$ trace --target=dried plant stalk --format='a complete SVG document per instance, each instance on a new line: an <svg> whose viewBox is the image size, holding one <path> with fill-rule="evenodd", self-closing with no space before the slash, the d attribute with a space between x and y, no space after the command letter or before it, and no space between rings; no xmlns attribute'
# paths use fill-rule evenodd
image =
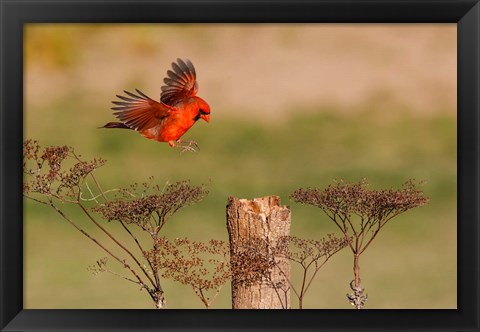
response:
<svg viewBox="0 0 480 332"><path fill-rule="evenodd" d="M299 303L299 309L303 309L303 300L312 283L319 271L327 262L332 256L348 245L351 239L335 237L333 234L328 234L327 237L319 240L309 240L291 236L282 237L277 243L275 250L276 252L274 256L279 257L284 257L288 259L301 267L302 271L301 285L296 287L290 278L285 277L294 293L298 299Z"/></svg>
<svg viewBox="0 0 480 332"><path fill-rule="evenodd" d="M229 263L229 251L228 246L225 242L217 240L212 240L205 242L192 241L186 238L177 238L171 241L164 237L158 239L158 242L155 248L145 254L154 265L161 273L162 277L172 279L177 282L190 286L207 310L211 307L226 282L231 276L231 271Z"/></svg>
<svg viewBox="0 0 480 332"><path fill-rule="evenodd" d="M127 189L113 189L104 191L93 172L106 163L103 159L94 159L86 162L69 146L53 146L42 148L35 140L26 140L24 144L23 165L25 180L23 184L23 193L24 197L53 208L60 216L97 245L131 274L131 278L108 269L106 258L98 260L96 265L89 268L94 272L109 272L136 284L147 291L156 308L165 308L164 292L160 280L161 275L152 259L152 255L158 255L161 250L159 246L159 232L171 216L184 207L202 200L208 193L204 186L193 186L187 181L179 182L162 187L152 184L153 178L147 183L133 185ZM76 205L90 221L114 243L126 257L116 254L107 246L82 228L80 223L71 219L61 208L60 202ZM98 214L108 221L118 222L134 243L136 250L123 243L96 219ZM129 229L132 224L147 233L152 239L152 250L146 250L135 234L134 229ZM93 188L88 184L88 180L93 182ZM108 198L113 192L114 198Z"/></svg>
<svg viewBox="0 0 480 332"><path fill-rule="evenodd" d="M399 190L368 190L366 180L362 179L359 183L351 184L341 181L322 190L315 188L296 189L290 196L293 201L318 207L337 225L346 238L351 238L349 245L354 257L353 269L354 273L354 279L350 285L354 292L346 295L350 302L355 308L360 309L364 307L367 297L361 284L359 259L361 255L370 245L387 222L400 214L413 208L427 204L429 199L418 189L414 180L409 180Z"/></svg>

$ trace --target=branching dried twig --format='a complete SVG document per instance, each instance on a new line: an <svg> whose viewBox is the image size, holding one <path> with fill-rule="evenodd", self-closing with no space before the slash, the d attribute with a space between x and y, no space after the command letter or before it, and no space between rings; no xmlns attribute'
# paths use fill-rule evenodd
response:
<svg viewBox="0 0 480 332"><path fill-rule="evenodd" d="M229 261L229 251L228 246L225 242L217 240L211 240L206 243L194 241L184 238L177 238L171 241L163 237L158 239L158 245L152 250L144 254L152 263L156 269L162 271L162 277L172 279L183 284L191 287L207 309L211 307L225 283L231 276Z"/></svg>
<svg viewBox="0 0 480 332"><path fill-rule="evenodd" d="M335 237L332 233L320 240L307 240L292 236L283 236L275 243L269 243L265 240L257 239L237 246L237 252L231 262L233 278L233 282L252 284L259 282L264 282L269 284L276 290L278 298L284 307L287 302L285 298L288 291L292 290L299 301L299 308L303 310L303 300L313 281L318 272L333 255L348 246L350 239L340 238ZM300 285L295 285L288 272L283 270L280 261L283 259L287 259L299 265L302 269L302 277ZM276 279L281 281L274 283L271 272L274 267L278 270L281 277Z"/></svg>
<svg viewBox="0 0 480 332"><path fill-rule="evenodd" d="M330 233L327 237L320 240L307 240L292 236L284 237L278 241L275 251L275 256L281 257L283 256L287 258L291 261L301 266L302 270L302 281L300 287L295 287L291 281L287 277L287 280L299 301L299 308L303 309L303 300L313 281L318 272L333 255L349 245L350 239L342 238L338 238Z"/></svg>
<svg viewBox="0 0 480 332"><path fill-rule="evenodd" d="M69 147L50 146L42 149L37 141L27 140L24 143L23 166L26 181L22 184L24 197L53 208L60 216L97 245L132 274L133 279L106 268L106 259L98 260L95 272L108 272L140 285L142 289L146 289L158 309L165 307L164 293L160 281L160 272L150 259L136 235L128 227L131 223L139 226L141 230L148 232L152 239L153 249L157 256L160 251L158 234L169 218L182 207L198 202L209 193L204 186L193 186L187 181L179 182L162 187L152 184L153 178L139 191L136 183L128 189L112 189L104 191L93 172L106 163L103 159L94 159L86 162ZM59 206L58 202L74 204L79 207L85 216L102 232L108 236L118 248L131 260L130 264L126 258L122 258L82 228L79 223L69 218ZM99 213L106 220L119 222L135 243L141 255L134 253L104 226L100 224L93 212ZM87 178L93 181L97 193L87 184ZM112 201L107 196L110 192L116 194ZM97 203L92 209L86 203ZM84 197L87 192L91 197Z"/></svg>
<svg viewBox="0 0 480 332"><path fill-rule="evenodd" d="M370 245L387 222L402 213L413 208L427 204L429 199L418 189L414 180L409 180L398 190L367 190L367 180L363 179L359 183L349 184L341 181L322 190L315 188L298 189L291 194L291 199L296 202L315 206L324 211L327 215L340 229L346 238L352 238L349 246L354 256L354 279L351 286L354 293L347 295L350 303L359 309L363 307L367 298L361 285L359 261L360 256Z"/></svg>

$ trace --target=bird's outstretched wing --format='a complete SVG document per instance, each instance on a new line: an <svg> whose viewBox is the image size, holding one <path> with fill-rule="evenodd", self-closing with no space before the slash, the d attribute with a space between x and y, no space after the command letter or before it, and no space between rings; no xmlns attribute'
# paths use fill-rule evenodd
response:
<svg viewBox="0 0 480 332"><path fill-rule="evenodd" d="M196 80L196 74L195 69L190 60L177 59L177 62L172 63L172 70L168 70L167 73L168 77L163 78L165 85L161 87L162 93L161 91L160 100L166 104L172 106L177 102L183 99L195 96L198 90L198 84Z"/></svg>
<svg viewBox="0 0 480 332"><path fill-rule="evenodd" d="M169 115L173 108L169 106L153 100L137 89L136 90L137 94L126 91L123 92L129 97L118 95L116 96L122 101L113 101L111 102L117 106L110 108L114 111L113 113L119 120L130 128L139 131L154 127Z"/></svg>

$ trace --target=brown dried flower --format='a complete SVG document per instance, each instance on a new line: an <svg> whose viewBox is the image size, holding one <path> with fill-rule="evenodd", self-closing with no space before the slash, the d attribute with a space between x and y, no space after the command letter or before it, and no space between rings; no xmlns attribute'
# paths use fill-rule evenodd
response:
<svg viewBox="0 0 480 332"><path fill-rule="evenodd" d="M77 230L98 246L125 270L129 276L121 274L107 267L107 258L99 259L96 264L88 269L95 273L108 272L138 285L147 291L157 308L165 308L166 304L159 271L160 262L165 267L174 266L172 261L159 260L161 248L157 235L167 219L181 208L201 200L208 192L204 186L193 186L187 181L179 182L162 187L152 184L153 178L147 183L143 183L141 189L136 183L128 189L112 189L104 191L93 172L106 162L101 159L83 160L68 146L51 146L42 149L37 141L27 139L24 143L23 160L23 167L25 178L23 185L23 195L27 198L50 207ZM112 240L117 250L113 250L85 229L63 210L63 203L72 203L84 213L84 217L95 225L97 230ZM113 232L97 221L96 217L87 206L87 202L94 202L98 205L92 209L102 215L105 219L118 221L136 246L138 251L133 250ZM218 270L211 280L207 279L199 283L203 290L211 288L223 282L222 275L218 276L224 266L211 258L208 262L216 266ZM130 229L128 224L139 225L152 239L154 244L152 251L144 250L142 239ZM222 247L218 243L212 240L209 244L196 249L206 251ZM192 261L199 267L193 275L199 278L205 271L197 258ZM116 199L111 201L107 194L111 192L117 193ZM213 300L205 297L205 301L211 304ZM94 185L90 188L86 177Z"/></svg>
<svg viewBox="0 0 480 332"><path fill-rule="evenodd" d="M270 272L276 266L275 255L276 253L266 240L260 239L251 239L245 242L236 244L235 252L231 257L230 261L233 278L232 282L235 286L237 284L250 285L260 282L269 282L271 278Z"/></svg>
<svg viewBox="0 0 480 332"><path fill-rule="evenodd" d="M350 214L356 215L364 219L379 221L384 219L392 215L396 215L415 207L424 205L428 202L428 198L424 196L423 192L417 188L415 182L411 179L404 183L401 189L397 190L390 189L386 190L367 190L368 183L363 178L359 183L351 184L340 181L335 185L329 185L326 189L322 190L315 188L296 189L290 196L292 200L299 203L313 205L318 207L324 211L330 217L334 215L341 215L346 216Z"/></svg>
<svg viewBox="0 0 480 332"><path fill-rule="evenodd" d="M105 161L102 159L94 159L86 162L80 160L71 147L63 146L51 146L41 149L37 141L31 140L24 141L23 162L23 167L26 181L23 184L23 194L35 193L42 194L52 197L55 197L62 200L66 197L73 199L77 198L80 192L79 187L87 176L96 169L104 165ZM67 161L75 164L67 171L61 171Z"/></svg>
<svg viewBox="0 0 480 332"><path fill-rule="evenodd" d="M355 292L347 295L349 302L357 308L363 308L367 297L361 284L360 278L359 257L368 247L386 223L396 216L410 209L424 205L428 203L428 199L422 191L418 189L414 180L410 179L398 190L389 189L385 190L367 190L367 180L363 179L358 183L351 184L341 181L322 190L315 188L296 189L289 197L296 202L316 206L325 212L330 219L338 226L346 238L353 239L348 244L354 256L354 279L350 286Z"/></svg>
<svg viewBox="0 0 480 332"><path fill-rule="evenodd" d="M229 264L229 252L228 245L223 241L213 239L207 242L202 242L192 241L186 238L177 238L171 241L164 237L160 237L153 249L144 253L148 261L153 262L154 268L160 270L163 278L169 278L191 287L207 309L212 305L224 284L231 276Z"/></svg>
<svg viewBox="0 0 480 332"><path fill-rule="evenodd" d="M136 195L126 190L123 191L131 193L128 200L126 197L106 202L92 209L101 214L103 218L109 221L115 220L129 224L135 224L148 231L157 233L165 223L169 216L171 216L181 208L195 203L200 201L208 194L208 190L203 186L192 186L189 181L183 181L172 184L167 184L163 191L147 195ZM132 186L133 191L137 186ZM153 188L158 190L158 185Z"/></svg>

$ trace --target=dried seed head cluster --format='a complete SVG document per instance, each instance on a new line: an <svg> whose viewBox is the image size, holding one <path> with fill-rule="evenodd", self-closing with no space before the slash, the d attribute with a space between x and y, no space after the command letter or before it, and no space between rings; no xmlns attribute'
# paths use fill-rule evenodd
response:
<svg viewBox="0 0 480 332"><path fill-rule="evenodd" d="M37 141L31 140L24 141L23 162L23 167L25 176L25 180L23 184L23 191L24 195L31 193L37 193L62 199L64 195L70 198L74 199L79 195L80 189L79 187L87 176L96 169L104 165L105 161L102 159L94 159L90 161L81 161L72 148L65 146L51 146L41 149ZM62 171L62 168L69 167L64 165L67 161L74 164L66 171Z"/></svg>
<svg viewBox="0 0 480 332"><path fill-rule="evenodd" d="M23 167L25 178L23 189L24 197L51 207L67 222L102 249L109 257L122 266L127 272L127 276L107 268L107 258L99 259L95 265L88 268L94 273L108 272L138 285L147 291L157 308L165 308L164 292L161 283L157 259L151 259L143 247L144 243L127 225L132 223L141 226L153 240L155 257L159 257L158 234L166 219L184 206L200 201L208 192L204 186L197 187L190 185L188 181L174 183L161 187L152 184L153 178L140 186L135 184L128 189L112 189L104 191L93 172L106 162L100 158L89 161L84 161L68 146L52 146L43 148L34 140L24 141ZM120 221L123 229L134 242L142 255L138 257L136 252L120 241L115 234L100 224L87 206L85 202L96 202L96 207L92 208L106 219ZM70 203L80 208L87 220L93 223L98 231L112 240L118 251L113 250L89 232L63 210L63 203ZM212 257L208 262L216 265L218 270L209 285L208 280L200 284L204 290L224 282L217 275L224 268L221 263L216 264ZM218 250L219 244L214 241L201 248L193 247L199 250ZM173 265L174 260L168 261L164 260L162 264L167 267ZM115 200L111 201L107 195L112 192L116 193ZM204 271L200 269L195 276L199 278ZM92 182L92 188L87 182L87 175ZM193 262L200 266L201 262L194 258Z"/></svg>
<svg viewBox="0 0 480 332"><path fill-rule="evenodd" d="M230 261L233 278L232 282L235 286L237 284L250 285L265 281L269 281L271 270L276 266L275 254L270 245L264 239L250 239L249 241L242 243L238 243L234 245L235 249L235 253L232 253Z"/></svg>
<svg viewBox="0 0 480 332"><path fill-rule="evenodd" d="M322 190L315 188L297 189L290 196L295 202L317 206L329 215L336 214L346 215L351 214L355 214L362 218L381 220L393 214L397 214L428 203L428 198L424 196L423 192L417 188L416 183L412 179L403 184L402 189L396 190L391 189L385 190L367 190L368 183L363 178L359 183L351 184L341 181L334 185L329 185L326 189Z"/></svg>
<svg viewBox="0 0 480 332"><path fill-rule="evenodd" d="M367 180L363 179L359 183L351 184L341 181L322 190L315 188L298 189L291 194L291 199L299 203L313 205L323 210L342 232L346 238L352 238L348 245L354 256L354 279L350 285L354 293L347 294L348 300L358 309L362 309L367 299L365 291L361 284L359 261L361 255L369 246L386 223L396 216L410 209L424 205L428 203L428 199L412 179L403 184L401 188L397 190L390 189L386 190L367 190Z"/></svg>
<svg viewBox="0 0 480 332"><path fill-rule="evenodd" d="M40 160L38 155L40 151L40 146L38 142L38 141L30 139L24 141L23 146L23 167L25 170L28 159L29 160L36 160L34 161Z"/></svg>
<svg viewBox="0 0 480 332"><path fill-rule="evenodd" d="M147 260L153 263L154 268L161 271L162 277L172 279L185 285L189 285L207 308L211 306L216 297L225 283L231 276L229 261L229 251L228 246L224 241L214 240L213 239L207 242L199 242L190 240L186 238L177 238L171 241L164 237L160 237L153 249L144 253Z"/></svg>
<svg viewBox="0 0 480 332"><path fill-rule="evenodd" d="M189 181L183 181L172 184L167 184L163 192L146 195L142 194L139 198L136 194L131 194L130 199L122 198L107 202L94 208L95 211L101 214L103 218L109 221L115 220L129 224L136 224L146 230L152 231L152 228L163 225L168 217L172 215L181 208L200 201L208 194L208 190L203 186L192 186ZM153 219L154 225L150 224ZM124 193L129 192L125 189ZM153 189L159 189L157 186Z"/></svg>

